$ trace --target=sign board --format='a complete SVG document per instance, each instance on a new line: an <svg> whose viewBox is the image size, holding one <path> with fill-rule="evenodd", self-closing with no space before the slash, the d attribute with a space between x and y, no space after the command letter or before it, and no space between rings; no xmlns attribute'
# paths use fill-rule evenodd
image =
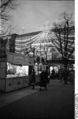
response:
<svg viewBox="0 0 78 119"><path fill-rule="evenodd" d="M34 65L34 58L32 57L27 56L17 53L9 53L8 51L7 56L7 62L17 65Z"/></svg>

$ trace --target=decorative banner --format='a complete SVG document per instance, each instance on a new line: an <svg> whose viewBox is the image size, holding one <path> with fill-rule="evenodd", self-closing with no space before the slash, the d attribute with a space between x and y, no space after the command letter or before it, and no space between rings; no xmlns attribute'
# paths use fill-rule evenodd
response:
<svg viewBox="0 0 78 119"><path fill-rule="evenodd" d="M21 65L34 65L34 58L30 57L17 53L9 53L8 51L7 56L7 62L12 63L10 64Z"/></svg>

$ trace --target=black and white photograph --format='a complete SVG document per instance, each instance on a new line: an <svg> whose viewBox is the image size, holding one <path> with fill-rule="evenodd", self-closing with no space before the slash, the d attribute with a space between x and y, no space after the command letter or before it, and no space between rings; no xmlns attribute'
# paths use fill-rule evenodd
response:
<svg viewBox="0 0 78 119"><path fill-rule="evenodd" d="M77 85L78 81L75 81L75 69L77 66L75 63L75 43L75 28L75 0L0 0L0 119L10 119L15 118L15 119L19 118L24 119L22 118L29 119L50 119L48 118L55 119L78 119L78 90L75 91L75 84L77 89L78 89ZM77 80L77 74L76 77Z"/></svg>

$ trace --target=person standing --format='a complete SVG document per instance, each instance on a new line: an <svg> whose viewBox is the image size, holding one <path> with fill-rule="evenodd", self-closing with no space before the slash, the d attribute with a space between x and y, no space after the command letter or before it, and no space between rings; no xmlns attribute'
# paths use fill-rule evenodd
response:
<svg viewBox="0 0 78 119"><path fill-rule="evenodd" d="M40 77L40 90L41 92L41 88L44 87L45 89L46 91L47 89L48 78L48 74L47 70L45 70L47 71L43 70Z"/></svg>
<svg viewBox="0 0 78 119"><path fill-rule="evenodd" d="M32 89L35 89L35 73L34 69L32 69L31 80Z"/></svg>
<svg viewBox="0 0 78 119"><path fill-rule="evenodd" d="M53 67L52 73L52 77L54 80L55 76L55 71Z"/></svg>

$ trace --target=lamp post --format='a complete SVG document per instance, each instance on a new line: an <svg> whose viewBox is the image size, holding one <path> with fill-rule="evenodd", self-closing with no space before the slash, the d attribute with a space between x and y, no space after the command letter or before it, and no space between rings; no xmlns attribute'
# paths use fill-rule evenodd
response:
<svg viewBox="0 0 78 119"><path fill-rule="evenodd" d="M23 54L22 49L22 35L21 36L21 54ZM23 35L24 33L24 27L22 27L22 33Z"/></svg>
<svg viewBox="0 0 78 119"><path fill-rule="evenodd" d="M41 62L41 38L40 40L40 64Z"/></svg>

